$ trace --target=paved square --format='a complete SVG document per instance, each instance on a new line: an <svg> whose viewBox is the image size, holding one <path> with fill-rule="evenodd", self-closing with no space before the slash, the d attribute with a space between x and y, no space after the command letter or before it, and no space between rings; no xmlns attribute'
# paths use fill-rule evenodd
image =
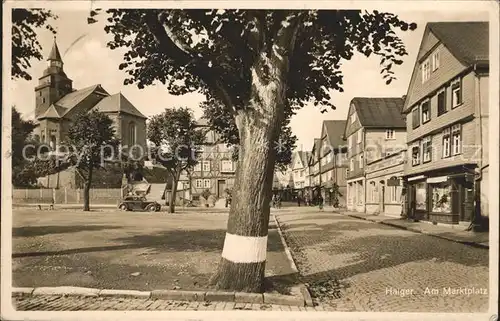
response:
<svg viewBox="0 0 500 321"><path fill-rule="evenodd" d="M222 250L228 216L227 211L218 213L189 211L175 214L140 212L123 212L111 209L86 212L72 209L48 211L41 211L33 209L13 209L13 287L72 286L114 289L147 290L163 289L202 290L209 288L208 281L218 264ZM276 229L271 229L269 235L267 268L266 275L277 281L280 277L293 273ZM289 288L281 282L274 289L286 294Z"/></svg>

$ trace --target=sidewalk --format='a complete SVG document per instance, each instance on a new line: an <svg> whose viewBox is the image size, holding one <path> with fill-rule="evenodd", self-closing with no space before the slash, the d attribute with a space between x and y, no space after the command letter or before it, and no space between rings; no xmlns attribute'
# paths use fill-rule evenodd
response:
<svg viewBox="0 0 500 321"><path fill-rule="evenodd" d="M484 248L489 248L489 232L478 232L466 231L464 226L456 226L451 227L440 225L435 225L425 222L416 222L405 219L382 215L374 215L370 214L346 211L340 213L351 217L370 221L395 227L444 239L458 243Z"/></svg>

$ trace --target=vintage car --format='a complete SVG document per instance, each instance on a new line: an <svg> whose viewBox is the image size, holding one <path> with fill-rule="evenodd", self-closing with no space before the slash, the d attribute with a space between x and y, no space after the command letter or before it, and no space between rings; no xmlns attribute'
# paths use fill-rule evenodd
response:
<svg viewBox="0 0 500 321"><path fill-rule="evenodd" d="M155 201L149 201L143 196L126 196L120 203L118 206L119 209L125 211L144 211L157 212L161 210L161 205Z"/></svg>

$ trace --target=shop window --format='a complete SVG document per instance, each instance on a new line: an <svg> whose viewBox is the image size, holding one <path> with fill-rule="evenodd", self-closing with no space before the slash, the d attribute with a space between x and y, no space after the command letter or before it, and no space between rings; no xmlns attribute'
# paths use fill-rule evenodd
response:
<svg viewBox="0 0 500 321"><path fill-rule="evenodd" d="M432 196L432 200L431 211L438 213L451 213L451 185L448 183L443 183L439 184L431 184Z"/></svg>
<svg viewBox="0 0 500 321"><path fill-rule="evenodd" d="M426 198L427 200L427 194L426 183L422 182L423 183L417 183L415 186L416 193L415 196L415 208L418 210L425 210L427 209L426 205L427 203Z"/></svg>
<svg viewBox="0 0 500 321"><path fill-rule="evenodd" d="M357 184L356 183L357 189L357 200L359 205L362 205L363 203L363 184L361 183Z"/></svg>

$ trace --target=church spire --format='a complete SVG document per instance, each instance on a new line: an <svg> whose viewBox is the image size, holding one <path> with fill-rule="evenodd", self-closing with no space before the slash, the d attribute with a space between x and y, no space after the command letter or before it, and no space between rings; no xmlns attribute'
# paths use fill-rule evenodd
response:
<svg viewBox="0 0 500 321"><path fill-rule="evenodd" d="M54 36L54 40L52 48L48 58L46 59L49 61L58 61L62 62L62 60L57 44L56 40L56 36Z"/></svg>

